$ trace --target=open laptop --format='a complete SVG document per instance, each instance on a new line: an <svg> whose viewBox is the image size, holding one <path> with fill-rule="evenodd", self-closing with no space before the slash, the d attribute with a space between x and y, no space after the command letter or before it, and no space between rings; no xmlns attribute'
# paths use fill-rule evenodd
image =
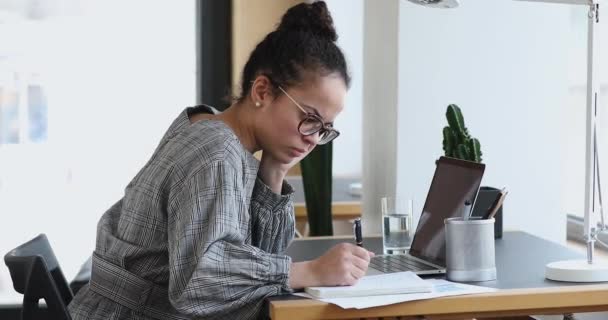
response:
<svg viewBox="0 0 608 320"><path fill-rule="evenodd" d="M465 201L469 200L474 205L479 189L485 168L484 164L446 157L441 157L436 163L436 168L409 252L405 254L391 255L379 255L372 258L367 274L387 273L405 271L412 271L420 275L446 273L445 234L444 219L462 216Z"/></svg>

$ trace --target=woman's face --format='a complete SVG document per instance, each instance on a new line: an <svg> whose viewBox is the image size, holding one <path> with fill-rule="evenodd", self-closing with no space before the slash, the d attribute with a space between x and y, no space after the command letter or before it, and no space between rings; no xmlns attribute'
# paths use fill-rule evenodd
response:
<svg viewBox="0 0 608 320"><path fill-rule="evenodd" d="M298 85L287 88L283 88L286 94L277 89L278 94L264 109L260 119L263 124L260 128L258 142L264 152L270 152L276 159L285 164L295 163L307 155L319 142L319 133L307 136L300 133L298 129L300 122L306 118L308 113L315 114L321 118L324 124L332 126L334 121L343 108L347 89L342 78L334 74L326 76L318 76Z"/></svg>

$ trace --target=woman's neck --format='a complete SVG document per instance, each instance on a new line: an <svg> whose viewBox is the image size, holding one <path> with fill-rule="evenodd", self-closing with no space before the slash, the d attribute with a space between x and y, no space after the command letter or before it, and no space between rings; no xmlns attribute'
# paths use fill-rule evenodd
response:
<svg viewBox="0 0 608 320"><path fill-rule="evenodd" d="M248 112L252 108L248 108L241 102L236 102L223 112L215 116L229 127L230 127L238 138L240 142L249 152L253 153L259 150L259 147L256 140L252 123L253 115Z"/></svg>

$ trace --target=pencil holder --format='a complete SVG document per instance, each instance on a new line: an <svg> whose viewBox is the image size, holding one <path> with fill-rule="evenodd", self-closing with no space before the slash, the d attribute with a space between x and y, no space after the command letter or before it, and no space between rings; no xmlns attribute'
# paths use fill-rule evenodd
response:
<svg viewBox="0 0 608 320"><path fill-rule="evenodd" d="M447 279L453 281L467 282L496 280L494 232L494 219L481 219L477 217L472 217L468 220L459 217L445 219L446 243L446 255Z"/></svg>

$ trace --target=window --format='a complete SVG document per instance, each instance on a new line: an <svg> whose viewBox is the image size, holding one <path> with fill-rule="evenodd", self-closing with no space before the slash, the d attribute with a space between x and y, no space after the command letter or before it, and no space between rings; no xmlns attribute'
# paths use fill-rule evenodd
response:
<svg viewBox="0 0 608 320"><path fill-rule="evenodd" d="M195 18L194 1L98 0L61 0L27 1L0 0L0 149L0 252L5 252L40 233L47 234L68 280L72 278L94 248L96 223L105 210L120 198L126 185L149 158L166 129L184 108L195 103ZM12 292L10 278L6 269L0 268L0 292Z"/></svg>
<svg viewBox="0 0 608 320"><path fill-rule="evenodd" d="M47 103L44 87L40 83L32 82L32 75L26 75L7 72L6 74L12 75L14 79L26 79L18 87L8 81L3 82L0 86L0 144L13 144L33 142L34 143L41 143L46 141L48 132Z"/></svg>

